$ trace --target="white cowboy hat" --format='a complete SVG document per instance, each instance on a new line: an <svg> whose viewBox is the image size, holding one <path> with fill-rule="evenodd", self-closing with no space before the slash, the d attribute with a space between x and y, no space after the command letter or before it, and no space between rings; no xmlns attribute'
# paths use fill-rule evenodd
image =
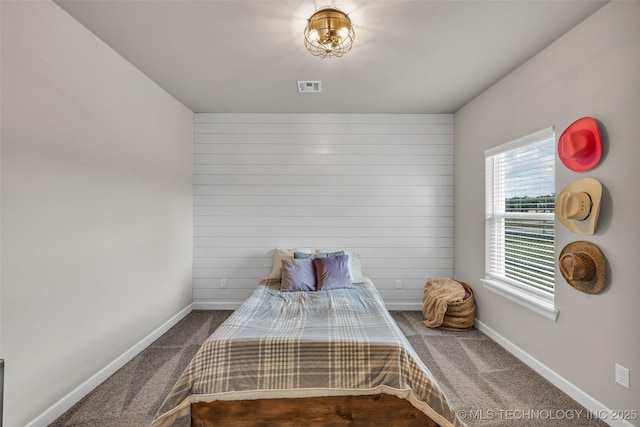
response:
<svg viewBox="0 0 640 427"><path fill-rule="evenodd" d="M556 199L556 204L555 208L556 216L561 223L570 230L580 234L594 234L598 219L600 208L602 193L602 185L598 180L591 178L584 178L575 181L567 186L561 191Z"/></svg>

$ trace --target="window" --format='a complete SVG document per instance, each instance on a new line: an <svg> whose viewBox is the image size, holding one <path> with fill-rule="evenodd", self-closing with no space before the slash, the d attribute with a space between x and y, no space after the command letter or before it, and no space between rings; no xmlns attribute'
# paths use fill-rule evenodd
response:
<svg viewBox="0 0 640 427"><path fill-rule="evenodd" d="M555 259L554 249L555 164L555 138L553 128L549 128L485 151L486 181L486 269L484 283L485 287L554 320L558 317L553 303Z"/></svg>

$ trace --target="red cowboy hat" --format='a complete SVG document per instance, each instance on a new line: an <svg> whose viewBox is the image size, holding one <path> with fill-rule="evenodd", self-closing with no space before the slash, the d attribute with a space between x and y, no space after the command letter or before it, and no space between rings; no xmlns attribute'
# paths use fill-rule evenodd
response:
<svg viewBox="0 0 640 427"><path fill-rule="evenodd" d="M564 130L558 141L558 155L563 164L568 168L575 171L585 171L591 169L600 161L602 153L602 147L600 133L596 121L591 117L584 117L577 120Z"/></svg>

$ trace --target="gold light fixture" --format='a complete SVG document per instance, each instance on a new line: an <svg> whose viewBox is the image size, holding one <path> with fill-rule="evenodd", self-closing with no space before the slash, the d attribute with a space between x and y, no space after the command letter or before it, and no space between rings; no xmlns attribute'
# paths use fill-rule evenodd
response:
<svg viewBox="0 0 640 427"><path fill-rule="evenodd" d="M340 57L350 50L354 39L355 35L350 19L347 14L335 8L328 7L316 11L309 19L304 32L305 46L314 56L327 57Z"/></svg>

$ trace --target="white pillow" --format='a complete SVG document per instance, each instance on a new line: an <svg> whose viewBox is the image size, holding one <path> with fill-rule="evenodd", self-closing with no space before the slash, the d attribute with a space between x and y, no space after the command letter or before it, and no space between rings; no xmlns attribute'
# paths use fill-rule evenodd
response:
<svg viewBox="0 0 640 427"><path fill-rule="evenodd" d="M308 248L296 248L292 249L282 248L275 248L273 255L273 261L271 273L263 279L270 279L281 280L282 274L282 259L294 259L294 251L307 252L307 253L312 250Z"/></svg>
<svg viewBox="0 0 640 427"><path fill-rule="evenodd" d="M321 248L315 250L315 253L335 252L342 251L348 256L349 262L349 273L351 281L355 283L363 280L362 272L361 268L360 255L358 252L348 251L341 249L331 249Z"/></svg>

